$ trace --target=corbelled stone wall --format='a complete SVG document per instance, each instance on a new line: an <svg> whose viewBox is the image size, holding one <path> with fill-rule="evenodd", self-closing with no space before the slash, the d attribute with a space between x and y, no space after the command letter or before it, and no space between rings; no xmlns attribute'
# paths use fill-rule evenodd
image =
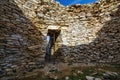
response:
<svg viewBox="0 0 120 80"><path fill-rule="evenodd" d="M39 31L33 22L28 18L27 17L24 12L28 12L26 11L22 11L25 9L20 8L17 3L19 3L19 5L22 5L22 0L0 0L0 77L7 76L5 75L10 76L20 74L24 75L25 74L28 72L32 71L35 69L36 69L40 68L44 66L44 56L45 52L44 43L44 38L45 38L43 34Z"/></svg>
<svg viewBox="0 0 120 80"><path fill-rule="evenodd" d="M120 2L116 0L113 1L111 0L108 3L107 0L105 1L101 1L97 3L88 5L75 5L68 7L67 11L70 16L68 16L69 23L67 29L61 30L61 35L60 33L61 41L62 45L59 46L61 46L56 52L56 57L57 57L61 60L59 61L67 62L71 62L90 63L103 63L116 64L120 64L120 42L120 17L119 19L120 13Z"/></svg>
<svg viewBox="0 0 120 80"><path fill-rule="evenodd" d="M116 64L120 64L120 9L120 1L118 0L100 0L97 2L93 4L81 5L74 5L67 7L62 6L58 3L53 1L54 0L0 0L0 77L7 76L15 75L16 76L23 75L36 69L40 68L44 66L44 58L46 50L46 37L48 30L48 29L52 29L56 28L56 30L61 30L61 32L56 41L55 46L55 51L54 55L56 61L68 62L93 63Z"/></svg>

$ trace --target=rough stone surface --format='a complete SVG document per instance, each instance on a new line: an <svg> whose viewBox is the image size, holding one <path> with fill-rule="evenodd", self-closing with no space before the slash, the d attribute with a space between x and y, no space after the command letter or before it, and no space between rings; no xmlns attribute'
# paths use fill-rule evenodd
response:
<svg viewBox="0 0 120 80"><path fill-rule="evenodd" d="M56 60L64 62L77 62L90 64L88 63L93 63L100 64L98 63L111 64L119 64L120 66L120 1L118 0L100 0L100 1L93 4L83 5L74 5L67 7L62 6L58 3L53 1L54 0L0 0L0 73L2 76L0 75L0 77L8 75L6 76L14 75L19 77L18 73L23 75L36 69L40 68L44 66L44 58L46 45L46 41L45 38L47 34L48 28L50 26L58 26L58 27L61 31L61 32L56 41L55 46L55 51L54 55Z"/></svg>

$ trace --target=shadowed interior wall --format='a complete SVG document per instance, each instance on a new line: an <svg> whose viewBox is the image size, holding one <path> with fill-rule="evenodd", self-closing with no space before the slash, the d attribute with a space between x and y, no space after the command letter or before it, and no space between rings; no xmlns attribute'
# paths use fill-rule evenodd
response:
<svg viewBox="0 0 120 80"><path fill-rule="evenodd" d="M44 37L42 34L36 27L31 20L27 18L23 11L18 7L17 3L13 0L0 0L0 77L7 76L5 75L9 76L19 74L23 75L23 73L29 72L39 68L43 66L45 50L44 49ZM21 0L17 0L19 1Z"/></svg>
<svg viewBox="0 0 120 80"><path fill-rule="evenodd" d="M89 63L95 63L97 64L102 63L107 64L105 63L112 64L120 64L120 9L120 1L118 0L98 0L100 1L93 4L83 5L74 5L67 7L62 6L58 3L53 1L54 0L0 0L0 77L7 76L18 76L18 77L39 68L44 67L44 59L46 51L46 43L45 36L46 38L48 32L49 26L53 26L52 27L51 29L56 27L60 30L61 30L60 34L56 40L56 50L55 55L56 61L66 62Z"/></svg>

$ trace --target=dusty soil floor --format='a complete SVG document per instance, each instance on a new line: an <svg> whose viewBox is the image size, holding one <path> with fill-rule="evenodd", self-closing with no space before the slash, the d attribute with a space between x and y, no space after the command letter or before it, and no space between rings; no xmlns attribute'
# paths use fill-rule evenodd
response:
<svg viewBox="0 0 120 80"><path fill-rule="evenodd" d="M107 80L120 80L120 68L118 67L109 67L105 66L101 67L97 66L91 66L87 67L89 66L78 64L80 65L76 64L72 65L63 63L58 63L60 64L45 64L47 65L43 68L45 69L35 70L34 72L28 73L29 74L24 76L19 80L90 80L85 78L88 76L88 78L91 77L98 78L98 80L105 80L107 79L102 78L106 75L114 77L110 79ZM117 76L117 78L113 78L116 76Z"/></svg>

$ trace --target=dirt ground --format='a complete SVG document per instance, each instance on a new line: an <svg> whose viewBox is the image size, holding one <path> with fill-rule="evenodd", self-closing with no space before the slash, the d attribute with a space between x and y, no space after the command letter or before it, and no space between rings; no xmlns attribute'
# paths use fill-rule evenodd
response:
<svg viewBox="0 0 120 80"><path fill-rule="evenodd" d="M19 80L87 80L86 77L87 76L95 77L96 78L101 78L99 79L103 80L103 76L108 73L110 74L112 73L117 74L118 78L118 79L115 80L120 80L120 69L119 67L101 66L103 67L97 66L89 66L88 68L88 66L84 64L85 65L79 64L70 64L64 63L61 63L57 64L46 64L44 68L39 70L36 70L32 72L28 73L28 75L26 75ZM111 78L110 80L112 80Z"/></svg>

